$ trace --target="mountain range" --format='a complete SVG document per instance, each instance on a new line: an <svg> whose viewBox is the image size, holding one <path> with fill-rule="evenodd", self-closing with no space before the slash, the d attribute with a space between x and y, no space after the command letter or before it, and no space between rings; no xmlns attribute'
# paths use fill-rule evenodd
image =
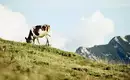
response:
<svg viewBox="0 0 130 80"><path fill-rule="evenodd" d="M105 60L109 62L110 63L118 63L129 64L130 62L130 35L127 35L123 37L121 36L116 36L111 39L108 44L100 45L95 45L92 47L88 47L80 46L80 47L76 49L76 53L81 55L82 56L89 58L96 61L99 60Z"/></svg>

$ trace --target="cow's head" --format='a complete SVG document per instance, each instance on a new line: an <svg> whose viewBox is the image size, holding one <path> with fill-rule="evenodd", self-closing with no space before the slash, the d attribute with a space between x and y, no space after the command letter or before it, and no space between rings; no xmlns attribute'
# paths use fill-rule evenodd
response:
<svg viewBox="0 0 130 80"><path fill-rule="evenodd" d="M28 43L32 43L32 39L27 38L25 37L26 42Z"/></svg>

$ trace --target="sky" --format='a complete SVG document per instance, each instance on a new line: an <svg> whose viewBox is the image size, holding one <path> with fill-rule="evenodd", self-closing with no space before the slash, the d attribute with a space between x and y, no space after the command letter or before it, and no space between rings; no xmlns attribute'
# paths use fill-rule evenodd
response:
<svg viewBox="0 0 130 80"><path fill-rule="evenodd" d="M97 45L107 44L114 36L122 36L129 35L130 33L130 0L78 0L0 0L0 37L9 40L17 41L21 42L25 42L25 36L28 36L29 30L33 26L41 24L50 24L51 26L51 33L50 31L51 37L49 39L52 46L53 47L69 51L75 52L75 51L79 46L90 47ZM40 40L43 45L45 42L45 38L41 38Z"/></svg>

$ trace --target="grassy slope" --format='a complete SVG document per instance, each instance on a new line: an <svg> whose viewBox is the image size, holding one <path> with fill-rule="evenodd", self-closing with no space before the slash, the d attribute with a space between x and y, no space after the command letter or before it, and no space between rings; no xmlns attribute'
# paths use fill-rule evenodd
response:
<svg viewBox="0 0 130 80"><path fill-rule="evenodd" d="M116 65L108 64L104 62L94 62L88 59L85 59L78 55L74 53L68 52L53 48L45 46L32 45L30 44L16 42L0 39L0 80L108 80L127 80L129 79L130 80L130 65Z"/></svg>

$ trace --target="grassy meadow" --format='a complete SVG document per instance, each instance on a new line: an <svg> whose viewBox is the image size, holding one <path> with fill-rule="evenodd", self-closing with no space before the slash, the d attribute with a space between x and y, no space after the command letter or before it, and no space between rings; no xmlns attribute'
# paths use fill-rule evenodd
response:
<svg viewBox="0 0 130 80"><path fill-rule="evenodd" d="M0 80L130 80L130 65L116 64L108 64L107 62L103 61L98 61L96 62L89 59L86 59L73 52L69 52L58 49L51 47L38 45L34 45L30 44L17 42L0 39Z"/></svg>

